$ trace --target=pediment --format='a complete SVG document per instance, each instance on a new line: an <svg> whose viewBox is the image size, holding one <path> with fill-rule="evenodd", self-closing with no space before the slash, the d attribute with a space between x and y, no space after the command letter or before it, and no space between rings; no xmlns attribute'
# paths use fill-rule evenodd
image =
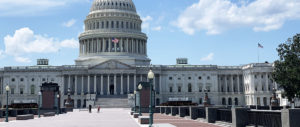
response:
<svg viewBox="0 0 300 127"><path fill-rule="evenodd" d="M115 60L109 60L107 61L106 61L97 65L90 67L90 69L129 69L133 67L129 65Z"/></svg>

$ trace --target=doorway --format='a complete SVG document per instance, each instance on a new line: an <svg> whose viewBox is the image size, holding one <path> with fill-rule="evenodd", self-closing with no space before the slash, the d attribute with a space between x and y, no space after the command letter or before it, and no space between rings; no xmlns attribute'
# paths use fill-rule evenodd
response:
<svg viewBox="0 0 300 127"><path fill-rule="evenodd" d="M113 84L111 85L110 85L109 89L110 87L110 95L114 95L114 89L115 89Z"/></svg>

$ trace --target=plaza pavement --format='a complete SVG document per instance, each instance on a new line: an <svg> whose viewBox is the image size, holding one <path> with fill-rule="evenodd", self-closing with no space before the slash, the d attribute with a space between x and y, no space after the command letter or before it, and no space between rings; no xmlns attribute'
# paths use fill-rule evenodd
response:
<svg viewBox="0 0 300 127"><path fill-rule="evenodd" d="M84 111L74 110L74 112L70 112L66 114L62 114L58 116L53 117L49 117L35 118L34 120L18 121L11 121L7 123L3 122L0 122L0 127L139 127L139 126L129 113L131 111L128 109L101 109L101 113L97 113L96 109L94 109L92 113L88 113L88 111Z"/></svg>

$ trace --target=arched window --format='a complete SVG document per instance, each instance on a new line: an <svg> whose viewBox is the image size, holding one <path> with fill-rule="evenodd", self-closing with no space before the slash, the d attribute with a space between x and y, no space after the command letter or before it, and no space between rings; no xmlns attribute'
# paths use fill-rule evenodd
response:
<svg viewBox="0 0 300 127"><path fill-rule="evenodd" d="M264 96L263 101L264 106L265 106L269 105L267 103L267 97L265 97Z"/></svg>
<svg viewBox="0 0 300 127"><path fill-rule="evenodd" d="M203 102L202 98L199 98L199 104L202 104Z"/></svg>
<svg viewBox="0 0 300 127"><path fill-rule="evenodd" d="M188 92L192 92L192 84L190 82L188 85Z"/></svg>
<svg viewBox="0 0 300 127"><path fill-rule="evenodd" d="M178 86L178 92L181 92L181 86Z"/></svg>
<svg viewBox="0 0 300 127"><path fill-rule="evenodd" d="M228 105L232 105L232 99L230 97L228 100Z"/></svg>
<svg viewBox="0 0 300 127"><path fill-rule="evenodd" d="M224 98L222 98L222 105L226 105L226 99Z"/></svg>
<svg viewBox="0 0 300 127"><path fill-rule="evenodd" d="M111 28L114 28L114 21L111 21Z"/></svg>
<svg viewBox="0 0 300 127"><path fill-rule="evenodd" d="M235 105L238 105L239 104L238 99L239 98L235 98Z"/></svg>
<svg viewBox="0 0 300 127"><path fill-rule="evenodd" d="M169 89L169 92L172 93L173 92L173 88L172 85Z"/></svg>
<svg viewBox="0 0 300 127"><path fill-rule="evenodd" d="M117 21L116 24L116 28L119 28L119 21Z"/></svg>
<svg viewBox="0 0 300 127"><path fill-rule="evenodd" d="M31 90L31 94L34 94L35 92L35 86L33 85L31 85L31 89L29 90Z"/></svg>

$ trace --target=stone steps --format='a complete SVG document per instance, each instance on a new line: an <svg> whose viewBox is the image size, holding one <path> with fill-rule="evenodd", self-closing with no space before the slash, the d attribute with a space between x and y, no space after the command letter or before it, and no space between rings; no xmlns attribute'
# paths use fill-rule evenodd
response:
<svg viewBox="0 0 300 127"><path fill-rule="evenodd" d="M100 106L102 108L130 108L129 104L128 103L128 99L126 98L98 98L96 102L95 103L96 106Z"/></svg>

